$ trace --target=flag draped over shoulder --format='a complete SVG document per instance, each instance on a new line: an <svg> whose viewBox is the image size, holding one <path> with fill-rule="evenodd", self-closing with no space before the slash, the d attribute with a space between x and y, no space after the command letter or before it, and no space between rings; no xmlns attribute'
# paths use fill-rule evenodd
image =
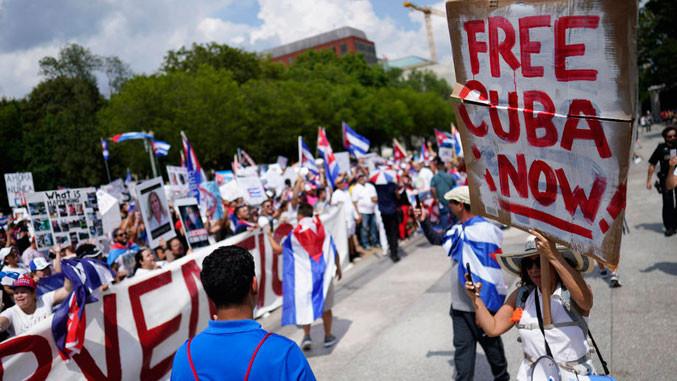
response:
<svg viewBox="0 0 677 381"><path fill-rule="evenodd" d="M499 265L495 258L495 254L500 254L503 234L499 228L479 216L476 216L462 224L454 225L446 234L443 246L448 254L458 264L458 280L464 285L466 270L465 265L469 263L472 275L473 282L482 282L480 296L489 311L495 312L503 305L508 289Z"/></svg>
<svg viewBox="0 0 677 381"><path fill-rule="evenodd" d="M72 284L73 289L70 295L56 309L52 323L52 332L56 346L62 359L67 359L80 352L84 345L86 325L85 305L98 301L96 294L99 287L112 282L113 275L103 262L92 259L67 259L62 261L62 273Z"/></svg>
<svg viewBox="0 0 677 381"><path fill-rule="evenodd" d="M310 324L322 315L325 299L335 271L335 260L337 253L332 236L327 233L318 217L301 219L293 231L288 234L283 243L283 292L282 325L288 325L292 324L301 325Z"/></svg>

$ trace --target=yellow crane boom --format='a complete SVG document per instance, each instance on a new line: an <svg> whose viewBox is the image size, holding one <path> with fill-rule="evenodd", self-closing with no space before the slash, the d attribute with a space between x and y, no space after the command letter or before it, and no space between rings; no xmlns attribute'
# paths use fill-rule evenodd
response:
<svg viewBox="0 0 677 381"><path fill-rule="evenodd" d="M431 59L432 62L437 62L437 55L434 40L432 28L431 15L446 17L446 14L442 11L426 6L420 6L412 3L406 0L403 4L404 7L423 13L424 17L429 47Z"/></svg>

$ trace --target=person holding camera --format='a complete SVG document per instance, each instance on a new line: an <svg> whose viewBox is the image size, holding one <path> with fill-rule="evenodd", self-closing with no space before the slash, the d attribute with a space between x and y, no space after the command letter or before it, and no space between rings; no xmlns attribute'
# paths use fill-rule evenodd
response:
<svg viewBox="0 0 677 381"><path fill-rule="evenodd" d="M659 173L657 174L658 180L655 184L658 192L662 194L663 203L662 212L662 217L665 230L664 234L667 237L674 235L677 231L677 190L674 188L670 189L666 183L670 167L669 163L671 159L677 157L677 127L673 126L668 126L661 133L665 141L657 146L649 159L646 188L651 190L652 186L653 176L657 164L660 163Z"/></svg>

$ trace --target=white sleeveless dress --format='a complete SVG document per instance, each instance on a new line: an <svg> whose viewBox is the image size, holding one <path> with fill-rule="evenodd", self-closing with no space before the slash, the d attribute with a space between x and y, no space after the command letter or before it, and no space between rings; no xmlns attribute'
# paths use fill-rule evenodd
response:
<svg viewBox="0 0 677 381"><path fill-rule="evenodd" d="M572 319L564 307L562 299L562 288L558 287L551 298L551 311L553 326L545 328L545 334L554 359L559 366L563 380L569 380L573 375L573 380L577 380L575 375L587 375L595 373L592 364L590 347L587 340L587 335ZM530 367L538 358L547 354L543 335L539 327L534 298L537 292L540 298L538 302L542 302L542 294L536 290L530 292L526 301L520 321L517 325L522 344L522 348L525 356L518 371L517 380L522 381L527 381Z"/></svg>

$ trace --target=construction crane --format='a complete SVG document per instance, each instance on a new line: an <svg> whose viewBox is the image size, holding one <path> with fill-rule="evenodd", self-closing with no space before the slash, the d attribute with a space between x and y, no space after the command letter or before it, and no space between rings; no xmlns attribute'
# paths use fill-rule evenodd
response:
<svg viewBox="0 0 677 381"><path fill-rule="evenodd" d="M442 11L426 6L419 6L408 1L406 1L402 4L407 8L417 11L422 12L424 15L425 24L426 28L431 60L433 63L437 63L437 55L434 40L431 19L431 15L435 15L443 17L446 17L446 14Z"/></svg>

